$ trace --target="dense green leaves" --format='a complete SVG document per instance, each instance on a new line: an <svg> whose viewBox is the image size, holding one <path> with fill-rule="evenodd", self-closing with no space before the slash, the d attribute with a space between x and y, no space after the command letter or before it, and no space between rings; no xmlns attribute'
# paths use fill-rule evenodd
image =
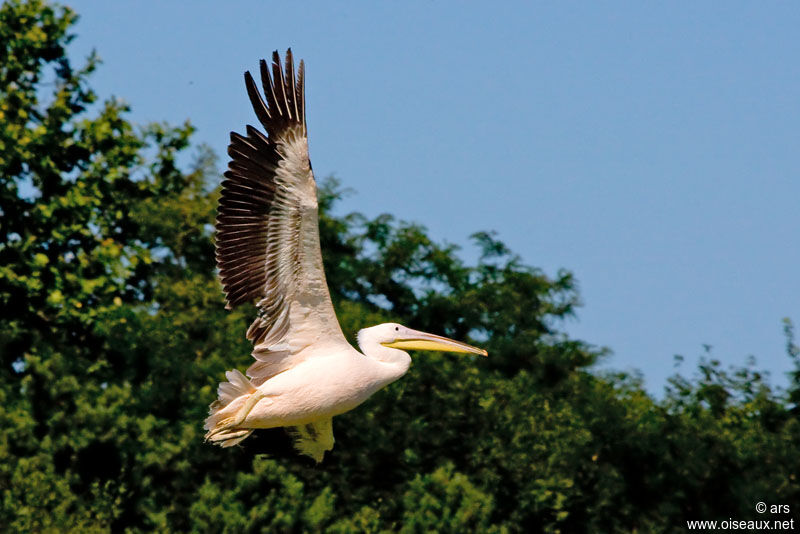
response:
<svg viewBox="0 0 800 534"><path fill-rule="evenodd" d="M560 321L574 313L580 297L568 271L552 277L525 265L490 233L472 236L482 253L475 265L460 260L456 247L433 242L423 227L384 216L334 215L342 190L334 179L320 186L321 235L328 279L344 332L352 339L357 329L390 319L486 345L491 357L429 355L417 357L409 374L358 409L335 419L336 448L319 467L287 450L288 440L280 431L260 431L231 451L203 444L202 422L225 370L248 366L250 347L243 334L254 310L225 311L214 269L212 227L218 178L213 155L199 148L189 169L178 168L176 157L190 145L191 126L131 125L123 102L98 100L87 83L98 59L74 68L65 51L75 16L70 10L35 1L8 1L0 7L0 466L0 531L395 532L683 532L686 519L752 519L754 502L800 503L800 424L796 405L800 394L800 356L790 322L786 322L787 353L796 366L787 391L774 389L753 366L730 370L707 358L691 378L676 376L661 401L646 394L635 376L593 373L590 366L605 353L559 332Z"/></svg>

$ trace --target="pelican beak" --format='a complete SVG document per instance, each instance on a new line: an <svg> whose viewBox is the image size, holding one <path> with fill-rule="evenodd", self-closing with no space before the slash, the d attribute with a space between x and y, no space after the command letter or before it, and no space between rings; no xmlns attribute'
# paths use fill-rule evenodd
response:
<svg viewBox="0 0 800 534"><path fill-rule="evenodd" d="M422 350L429 350L446 352L467 353L478 354L484 356L488 356L487 351L467 344L440 336L410 329L406 329L396 340L389 342L382 343L384 346L401 349Z"/></svg>

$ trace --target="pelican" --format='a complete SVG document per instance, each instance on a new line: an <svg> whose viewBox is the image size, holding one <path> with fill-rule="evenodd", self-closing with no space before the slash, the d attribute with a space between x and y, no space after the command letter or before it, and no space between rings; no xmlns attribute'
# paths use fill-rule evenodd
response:
<svg viewBox="0 0 800 534"><path fill-rule="evenodd" d="M264 99L249 71L244 74L246 90L256 115L267 134L249 125L244 136L232 131L228 151L231 158L222 186L216 222L216 258L227 310L247 302L256 302L258 313L245 335L252 342L254 363L246 370L247 377L237 370L228 371L205 423L206 440L223 447L235 446L257 429L287 427L297 450L319 462L334 445L332 418L355 408L380 389L406 374L412 361L406 350L428 350L487 355L485 350L457 341L390 323L363 329L356 334L360 353L347 342L336 317L325 278L319 241L316 187L308 154L304 84L304 64L301 59L296 75L291 49L287 50L284 71L277 51L273 53L271 71L264 59L259 64Z"/></svg>

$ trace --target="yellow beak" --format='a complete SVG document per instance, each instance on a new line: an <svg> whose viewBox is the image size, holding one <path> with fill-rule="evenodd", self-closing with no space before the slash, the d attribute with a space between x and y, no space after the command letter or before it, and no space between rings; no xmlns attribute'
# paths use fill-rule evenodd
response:
<svg viewBox="0 0 800 534"><path fill-rule="evenodd" d="M484 356L488 356L487 351L470 345L441 336L413 330L407 329L400 338L390 342L381 343L385 346L393 348L415 350L427 350L447 352L466 353L478 354Z"/></svg>

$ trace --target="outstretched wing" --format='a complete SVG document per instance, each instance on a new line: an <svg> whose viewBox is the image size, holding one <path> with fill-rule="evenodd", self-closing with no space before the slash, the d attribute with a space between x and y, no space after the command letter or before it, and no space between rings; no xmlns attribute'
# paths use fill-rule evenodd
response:
<svg viewBox="0 0 800 534"><path fill-rule="evenodd" d="M255 386L317 352L305 350L312 345L347 345L334 312L324 274L319 241L316 187L308 155L304 93L304 66L301 60L296 78L292 53L288 50L284 74L277 51L273 53L272 74L263 59L260 64L262 86L266 99L265 103L250 72L244 73L247 92L256 114L266 131L266 135L248 124L246 137L232 131L228 150L231 160L223 182L216 224L216 257L228 309L248 301L257 301L259 315L247 331L247 336L255 345L253 355L257 360L247 371Z"/></svg>

